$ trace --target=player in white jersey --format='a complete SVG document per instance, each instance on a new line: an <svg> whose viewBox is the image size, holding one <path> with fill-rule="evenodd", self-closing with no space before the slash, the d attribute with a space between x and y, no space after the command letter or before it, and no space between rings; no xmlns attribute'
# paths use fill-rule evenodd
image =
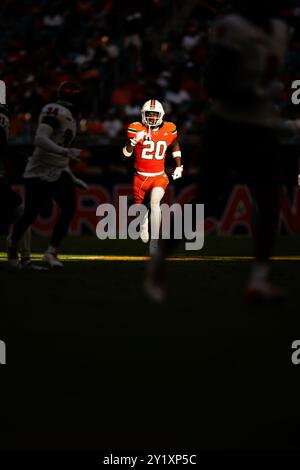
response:
<svg viewBox="0 0 300 470"><path fill-rule="evenodd" d="M51 267L63 267L62 263L57 256L59 246L66 234L75 212L75 190L76 186L86 189L85 183L75 178L69 167L70 160L79 161L81 150L70 147L76 135L77 129L76 118L80 112L82 95L79 85L69 82L63 82L58 89L58 101L47 105L42 110L39 118L39 122L34 141L35 149L27 164L24 175L25 181L25 210L24 215L17 223L9 240L8 258L13 259L18 258L17 243L27 228L33 224L47 201L54 199L60 208L61 212L54 228L49 246L42 260Z"/></svg>
<svg viewBox="0 0 300 470"><path fill-rule="evenodd" d="M7 233L10 226L16 222L23 214L24 210L21 197L13 190L7 180L7 174L4 162L6 154L6 146L9 133L10 119L10 114L7 105L0 104L0 109L0 227L1 231ZM20 240L19 247L21 258L21 265L12 262L11 267L19 267L28 268L32 267L36 269L38 267L31 264L30 257L30 252L31 232L29 227Z"/></svg>

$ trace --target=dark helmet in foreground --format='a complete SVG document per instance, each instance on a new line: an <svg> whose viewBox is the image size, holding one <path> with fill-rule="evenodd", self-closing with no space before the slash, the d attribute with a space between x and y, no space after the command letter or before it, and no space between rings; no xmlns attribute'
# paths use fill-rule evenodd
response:
<svg viewBox="0 0 300 470"><path fill-rule="evenodd" d="M280 16L282 11L286 5L286 1L282 0L232 0L232 6L238 13L252 21L258 24L266 25L272 18Z"/></svg>
<svg viewBox="0 0 300 470"><path fill-rule="evenodd" d="M77 113L79 112L83 104L83 94L82 90L78 84L71 82L65 81L67 82L62 82L58 88L57 93L57 98L58 102L59 102Z"/></svg>

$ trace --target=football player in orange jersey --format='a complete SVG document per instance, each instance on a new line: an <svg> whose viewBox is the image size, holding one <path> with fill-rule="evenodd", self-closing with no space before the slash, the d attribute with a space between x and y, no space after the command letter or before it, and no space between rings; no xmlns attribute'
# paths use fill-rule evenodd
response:
<svg viewBox="0 0 300 470"><path fill-rule="evenodd" d="M181 154L180 145L177 138L177 131L175 123L164 121L163 118L165 113L163 107L159 101L155 100L149 100L143 106L141 111L142 117L142 122L135 122L129 125L127 132L129 139L128 143L123 149L123 153L125 157L130 157L135 150L135 174L133 186L133 195L136 204L142 204L146 196L150 197L151 220L151 230L150 255L156 251L158 242L161 217L160 203L164 195L169 182L168 177L165 172L165 162L166 152L169 147L175 160L176 167L172 175L173 179L181 178L183 170L183 166L181 163ZM149 229L148 212L141 227L141 238L143 242L147 243L149 239Z"/></svg>

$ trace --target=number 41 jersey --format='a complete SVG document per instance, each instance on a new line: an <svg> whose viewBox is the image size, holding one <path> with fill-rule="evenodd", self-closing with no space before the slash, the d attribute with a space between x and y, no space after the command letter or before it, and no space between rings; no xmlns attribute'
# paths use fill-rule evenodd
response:
<svg viewBox="0 0 300 470"><path fill-rule="evenodd" d="M77 128L76 121L69 109L58 103L51 103L45 106L44 106L39 117L38 125L45 123L49 125L53 128L53 132L50 138L58 146L69 148L76 135ZM38 147L37 146L29 160L25 170L24 177L29 178L36 177L46 181L52 182L57 180L60 176L62 172L68 170L69 166L69 158L66 157L57 153L50 152Z"/></svg>
<svg viewBox="0 0 300 470"><path fill-rule="evenodd" d="M134 138L138 132L145 130L145 138L138 143L135 148L135 168L139 173L156 174L162 174L165 169L165 158L167 149L177 137L176 125L171 122L165 122L160 127L153 129L148 133L148 127L139 122L135 122L129 125L127 132L128 138Z"/></svg>

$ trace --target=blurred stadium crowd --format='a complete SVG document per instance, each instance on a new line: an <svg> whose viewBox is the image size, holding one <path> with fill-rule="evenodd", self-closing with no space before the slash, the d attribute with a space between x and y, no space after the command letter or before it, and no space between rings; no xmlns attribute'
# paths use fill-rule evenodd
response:
<svg viewBox="0 0 300 470"><path fill-rule="evenodd" d="M83 0L79 1L67 0L2 0L0 6L0 20L1 24L0 51L1 77L7 82L9 104L12 111L11 136L21 143L32 136L41 107L55 97L55 91L59 83L65 80L77 81L84 87L87 98L81 125L81 133L90 136L103 136L113 139L123 134L126 125L139 115L141 104L151 96L164 102L168 118L177 123L181 135L188 136L198 135L203 125L203 113L208 102L202 79L208 52L208 36L212 19L228 9L228 0L150 0L143 2L136 0ZM294 6L285 13L294 30L284 78L283 105L287 113L293 112L290 102L292 81L300 78L300 1L296 0Z"/></svg>

